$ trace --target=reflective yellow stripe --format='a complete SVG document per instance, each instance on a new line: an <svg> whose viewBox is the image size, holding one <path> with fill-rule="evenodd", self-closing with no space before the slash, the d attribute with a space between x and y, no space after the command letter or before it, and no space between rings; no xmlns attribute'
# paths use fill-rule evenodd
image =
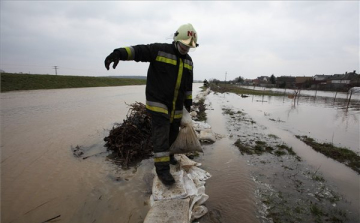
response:
<svg viewBox="0 0 360 223"><path fill-rule="evenodd" d="M176 85L174 93L173 106L171 115L170 120L171 124L174 118L175 108L176 101L178 96L178 92L180 87L183 71L183 62L181 58L179 58L179 62L180 60L178 75Z"/></svg>
<svg viewBox="0 0 360 223"><path fill-rule="evenodd" d="M134 55L132 53L132 49L131 51L130 47L125 47L126 51L127 51L128 57L127 59L129 60L133 60L134 59Z"/></svg>
<svg viewBox="0 0 360 223"><path fill-rule="evenodd" d="M192 66L188 64L184 64L184 67L190 70L192 70Z"/></svg>
<svg viewBox="0 0 360 223"><path fill-rule="evenodd" d="M177 61L175 60L160 56L157 56L156 59L156 61L167 63L175 65L177 65Z"/></svg>
<svg viewBox="0 0 360 223"><path fill-rule="evenodd" d="M168 156L164 157L158 157L154 158L154 162L169 162L170 161L170 157Z"/></svg>
<svg viewBox="0 0 360 223"><path fill-rule="evenodd" d="M185 96L186 94L185 99L192 99L192 91L186 91Z"/></svg>
<svg viewBox="0 0 360 223"><path fill-rule="evenodd" d="M174 119L181 119L183 115L184 114L175 114L174 117Z"/></svg>
<svg viewBox="0 0 360 223"><path fill-rule="evenodd" d="M150 106L151 105L146 105L146 108L152 111L156 112L165 113L163 114L168 114L168 110L160 107Z"/></svg>

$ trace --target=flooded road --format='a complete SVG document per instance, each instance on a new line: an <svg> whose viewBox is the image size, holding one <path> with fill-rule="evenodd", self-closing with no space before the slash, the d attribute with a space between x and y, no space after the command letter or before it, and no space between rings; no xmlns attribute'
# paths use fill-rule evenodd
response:
<svg viewBox="0 0 360 223"><path fill-rule="evenodd" d="M233 146L234 142L229 136L226 126L226 120L222 113L221 105L217 99L207 95L212 98L206 100L207 108L207 122L211 125L214 132L223 137L211 145L204 145L204 155L198 158L198 162L202 163L202 167L211 173L213 177L207 180L206 188L206 192L209 196L209 200L205 203L210 212L202 218L199 222L209 223L232 222L239 222L239 218L244 223L254 223L259 221L256 217L256 208L254 196L255 188L254 182L252 181L246 160L241 155L238 149Z"/></svg>
<svg viewBox="0 0 360 223"><path fill-rule="evenodd" d="M124 87L88 88L79 89L45 90L1 93L1 222L42 222L53 217L60 215L61 222L124 222L124 218L130 218L123 213L131 213L135 216L144 216L148 211L142 199L134 199L142 196L139 187L144 186L142 178L130 177L135 185L127 184L125 180L114 181L118 173L118 168L105 160L106 155L95 156L85 160L75 159L70 148L78 145L85 148L85 155L90 155L105 151L103 138L116 122L122 122L128 111L128 107L125 103L131 104L136 101L144 103L145 97L145 86L128 86ZM141 167L138 172L142 173ZM128 222L139 222L135 220Z"/></svg>
<svg viewBox="0 0 360 223"><path fill-rule="evenodd" d="M103 139L115 123L121 123L126 117L129 107L124 103L145 102L145 86L47 90L1 93L1 223L31 222L38 223L60 215L57 222L129 222L134 223L142 222L148 210L149 186L145 179L153 167L152 160L144 160L137 168L123 171L106 158ZM207 181L206 189L209 199L205 204L210 212L199 222L240 222L259 222L255 195L256 191L256 183L251 175L254 168L246 157L242 155L234 145L237 132L228 129L232 124L222 113L223 106L245 111L257 122L266 127L266 131L275 134L292 146L295 152L308 164L323 174L327 181L332 182L351 203L354 214L351 219L358 214L359 202L359 175L350 169L315 152L296 139L294 135L309 135L316 139L331 142L359 152L359 112L356 106L356 97L353 106L346 111L336 102L331 105L332 100L319 97L315 99L304 97L294 106L287 98L257 97L241 98L233 94L215 95L211 94L206 98L208 122L212 127L214 132L224 136L213 144L204 145L204 153L196 161L201 162L204 169L214 176ZM80 146L89 158L84 160L74 157L71 148ZM194 84L194 96L198 93L200 84Z"/></svg>

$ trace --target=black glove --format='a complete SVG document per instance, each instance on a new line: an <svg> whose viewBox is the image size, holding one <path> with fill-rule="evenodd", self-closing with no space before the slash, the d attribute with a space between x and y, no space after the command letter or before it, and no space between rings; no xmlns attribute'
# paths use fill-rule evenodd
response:
<svg viewBox="0 0 360 223"><path fill-rule="evenodd" d="M105 66L108 71L109 69L109 67L112 62L114 62L113 67L113 69L115 69L119 62L121 54L119 50L114 50L110 55L106 57L105 62Z"/></svg>

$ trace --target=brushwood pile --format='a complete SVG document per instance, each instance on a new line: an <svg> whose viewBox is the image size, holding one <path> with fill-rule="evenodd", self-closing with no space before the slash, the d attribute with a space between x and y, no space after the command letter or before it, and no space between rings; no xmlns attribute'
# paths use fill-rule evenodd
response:
<svg viewBox="0 0 360 223"><path fill-rule="evenodd" d="M130 108L126 117L121 124L115 124L110 131L108 136L104 138L105 143L105 147L109 150L113 152L113 159L117 160L122 167L127 168L134 164L150 157L153 155L153 147L151 139L151 116L147 113L145 105L136 101L135 103L129 105Z"/></svg>

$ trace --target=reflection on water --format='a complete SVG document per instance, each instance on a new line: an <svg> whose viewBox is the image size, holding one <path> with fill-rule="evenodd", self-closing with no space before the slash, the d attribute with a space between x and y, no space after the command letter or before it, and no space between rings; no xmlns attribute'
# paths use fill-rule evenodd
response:
<svg viewBox="0 0 360 223"><path fill-rule="evenodd" d="M121 218L123 213L131 212L131 208L135 205L139 206L137 213L146 213L147 209L141 200L130 199L128 205L123 204L121 200L125 200L125 191L134 194L129 197L141 197L141 190L136 187L130 187L122 182L115 184L108 175L117 172L116 168L105 161L105 155L97 156L84 160L74 158L70 148L78 145L87 148L88 155L99 152L104 151L103 140L107 130L116 122L121 122L128 112L128 106L124 103L144 102L145 86L128 86L124 87L91 88L29 91L2 93L1 100L1 222L41 222L61 214L60 222L114 222ZM134 182L141 186L141 181L134 177Z"/></svg>
<svg viewBox="0 0 360 223"><path fill-rule="evenodd" d="M317 152L295 137L297 135L307 135L321 142L332 143L336 145L346 147L354 151L359 153L359 112L358 108L353 106L346 110L341 106L335 107L333 101L320 97L315 100L310 97L300 97L299 103L294 104L293 99L270 96L253 96L245 98L235 94L219 94L215 96L210 95L211 100L222 98L219 102L226 108L236 111L241 111L250 116L256 123L253 128L261 125L267 135L271 134L278 137L295 151L302 159L302 164L307 165L315 171L322 174L326 180L330 185L335 186L349 204L346 208L350 211L349 218L349 222L358 222L359 217L360 195L360 176L354 171L343 164L328 158ZM257 132L254 133L242 125L240 130L246 132L237 137L251 138L257 136ZM267 176L265 172L261 171L259 172ZM255 166L255 170L262 165ZM273 159L268 162L273 162L277 159ZM239 134L236 132L231 132L235 135ZM354 104L358 103L356 100Z"/></svg>
<svg viewBox="0 0 360 223"><path fill-rule="evenodd" d="M228 137L228 133L226 129L226 120L222 113L222 109L217 98L213 98L205 102L212 105L207 105L207 112L208 122L212 127L213 131L225 137L212 144L204 147L204 155L199 157L199 162L203 163L203 167L213 175L207 182L206 187L206 192L209 196L209 200L205 204L210 212L199 221L204 223L239 222L239 218L244 223L252 223L259 222L255 214L256 211L254 195L254 185L249 173L246 161L240 154L237 148L233 146L234 141Z"/></svg>
<svg viewBox="0 0 360 223"><path fill-rule="evenodd" d="M359 125L360 103L360 98L353 97L347 108L347 98L331 98L323 96L312 97L300 95L297 100L286 97L262 96L252 96L248 98L241 98L241 103L250 108L257 111L261 110L268 119L278 123L281 127L290 131L297 135L306 135L328 143L332 143L338 146L345 147L359 153ZM326 92L321 95L331 95L332 93Z"/></svg>
<svg viewBox="0 0 360 223"><path fill-rule="evenodd" d="M259 87L255 87L241 86L249 89L253 89L261 91L264 90L268 91L269 90L274 92L278 92L286 94L295 94L295 92L299 92L300 96L310 96L314 98L316 100L317 97L326 97L331 99L336 100L340 98L344 99L348 99L351 95L347 92L324 91L310 90L299 90L301 91L290 89L270 88ZM355 100L360 100L360 94L352 94L351 98Z"/></svg>

